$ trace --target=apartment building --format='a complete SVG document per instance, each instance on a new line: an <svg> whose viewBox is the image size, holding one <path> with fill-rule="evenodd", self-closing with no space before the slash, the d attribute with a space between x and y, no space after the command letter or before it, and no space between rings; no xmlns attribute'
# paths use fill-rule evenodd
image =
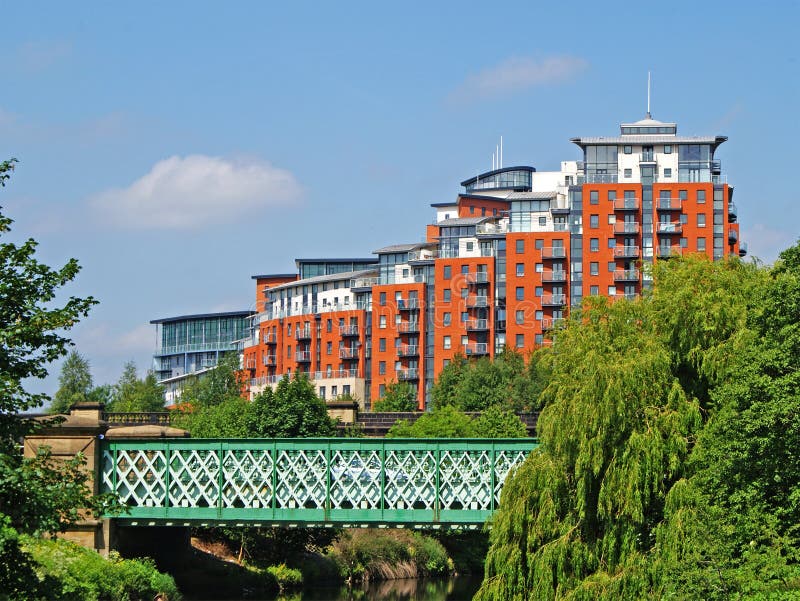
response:
<svg viewBox="0 0 800 601"><path fill-rule="evenodd" d="M392 382L407 382L417 389L420 409L427 406L427 394L437 375L457 353L469 357L493 356L507 346L525 352L547 342L547 334L584 296L603 295L612 298L634 298L652 284L643 265L688 253L703 253L716 260L747 253L740 241L733 191L715 154L727 137L678 136L676 124L657 121L648 114L644 120L621 124L619 136L572 138L583 156L561 163L560 171L540 172L530 165L499 168L460 182L463 189L452 202L435 203L435 221L425 227L425 242L387 246L374 251L371 259L298 259L298 273L256 276L257 312L243 350L244 365L250 372L252 394L300 371L309 375L321 397L330 399L345 393L359 398L366 407L382 396Z"/></svg>

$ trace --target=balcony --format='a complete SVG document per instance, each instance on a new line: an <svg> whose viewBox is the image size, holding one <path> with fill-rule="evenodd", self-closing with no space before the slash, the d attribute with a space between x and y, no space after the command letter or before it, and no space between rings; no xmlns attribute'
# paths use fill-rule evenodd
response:
<svg viewBox="0 0 800 601"><path fill-rule="evenodd" d="M656 163L656 156L654 152L645 152L639 154L639 160L640 164L645 163L645 164L652 163Z"/></svg>
<svg viewBox="0 0 800 601"><path fill-rule="evenodd" d="M414 357L419 356L419 349L418 345L400 345L397 349L397 353L399 357Z"/></svg>
<svg viewBox="0 0 800 601"><path fill-rule="evenodd" d="M396 372L398 381L410 381L419 379L419 370L416 368L411 368L407 369L401 369Z"/></svg>
<svg viewBox="0 0 800 601"><path fill-rule="evenodd" d="M655 203L657 211L678 211L682 210L682 199L678 198L660 198L656 199Z"/></svg>
<svg viewBox="0 0 800 601"><path fill-rule="evenodd" d="M310 380L334 379L349 378L360 378L361 376L358 369L333 370L324 372L320 371L307 374Z"/></svg>
<svg viewBox="0 0 800 601"><path fill-rule="evenodd" d="M476 224L476 234L489 236L498 235L505 235L508 231L508 222L495 223L487 222L485 223Z"/></svg>
<svg viewBox="0 0 800 601"><path fill-rule="evenodd" d="M353 346L351 347L341 347L339 350L339 357L342 359L359 359L359 351L358 347Z"/></svg>
<svg viewBox="0 0 800 601"><path fill-rule="evenodd" d="M657 230L656 230L658 234L678 234L682 233L682 224L678 223L668 222L659 222L657 225Z"/></svg>
<svg viewBox="0 0 800 601"><path fill-rule="evenodd" d="M489 329L489 323L488 319L470 319L465 322L467 331L485 331Z"/></svg>
<svg viewBox="0 0 800 601"><path fill-rule="evenodd" d="M472 296L467 298L466 306L469 308L479 308L488 307L488 296Z"/></svg>
<svg viewBox="0 0 800 601"><path fill-rule="evenodd" d="M614 207L615 211L638 211L640 206L640 202L638 198L624 198L620 199L614 199Z"/></svg>
<svg viewBox="0 0 800 601"><path fill-rule="evenodd" d="M437 250L417 250L415 251L410 251L408 254L408 263L419 262L432 262L440 256Z"/></svg>
<svg viewBox="0 0 800 601"><path fill-rule="evenodd" d="M242 365L243 369L247 369L254 370L256 367L256 356L250 355L243 357ZM170 372L166 377L171 377L171 371L171 367L167 367L156 371L166 371Z"/></svg>
<svg viewBox="0 0 800 601"><path fill-rule="evenodd" d="M276 355L272 354L274 355L265 355L263 358L263 362L264 366L276 366Z"/></svg>
<svg viewBox="0 0 800 601"><path fill-rule="evenodd" d="M397 325L397 331L401 333L419 333L419 321L408 321L406 322L402 322Z"/></svg>
<svg viewBox="0 0 800 601"><path fill-rule="evenodd" d="M614 234L638 234L640 231L640 227L639 223L631 222L616 222L614 225Z"/></svg>
<svg viewBox="0 0 800 601"><path fill-rule="evenodd" d="M656 249L656 256L659 258L665 259L673 257L678 257L682 256L683 250L680 246L673 246L667 247L657 246Z"/></svg>
<svg viewBox="0 0 800 601"><path fill-rule="evenodd" d="M738 232L734 229L730 228L728 232L728 240L729 244L735 244L738 240Z"/></svg>
<svg viewBox="0 0 800 601"><path fill-rule="evenodd" d="M357 337L359 334L359 330L358 325L346 325L344 326L340 326L339 329L340 336L345 337Z"/></svg>
<svg viewBox="0 0 800 601"><path fill-rule="evenodd" d="M473 343L465 345L464 350L466 356L479 356L488 355L488 343Z"/></svg>
<svg viewBox="0 0 800 601"><path fill-rule="evenodd" d="M585 183L599 183L603 184L618 183L618 174L600 173L587 173L584 179Z"/></svg>
<svg viewBox="0 0 800 601"><path fill-rule="evenodd" d="M543 283L556 282L565 282L567 279L567 270L546 270L542 272L542 276L541 278Z"/></svg>
<svg viewBox="0 0 800 601"><path fill-rule="evenodd" d="M466 279L469 284L474 285L484 284L488 283L489 279L489 274L486 272L475 272L467 274Z"/></svg>
<svg viewBox="0 0 800 601"><path fill-rule="evenodd" d="M639 246L615 246L613 250L613 256L616 258L640 258L640 250Z"/></svg>
<svg viewBox="0 0 800 601"><path fill-rule="evenodd" d="M564 322L564 318L542 318L541 321L541 327L543 331L553 330Z"/></svg>
<svg viewBox="0 0 800 601"><path fill-rule="evenodd" d="M299 351L295 353L295 358L296 362L301 363L311 363L311 351Z"/></svg>
<svg viewBox="0 0 800 601"><path fill-rule="evenodd" d="M541 297L541 306L549 306L558 307L566 305L566 294L546 294Z"/></svg>
<svg viewBox="0 0 800 601"><path fill-rule="evenodd" d="M543 260L544 259L562 259L566 257L566 248L562 247L543 247L541 250Z"/></svg>
<svg viewBox="0 0 800 601"><path fill-rule="evenodd" d="M263 342L268 345L273 345L277 344L277 337L276 333L273 332L263 333Z"/></svg>
<svg viewBox="0 0 800 601"><path fill-rule="evenodd" d="M420 308L420 304L418 298L410 298L408 299L397 299L397 306L400 311L407 311L416 310Z"/></svg>
<svg viewBox="0 0 800 601"><path fill-rule="evenodd" d="M735 223L737 221L738 213L735 203L729 201L728 206L728 213L729 219L731 223Z"/></svg>
<svg viewBox="0 0 800 601"><path fill-rule="evenodd" d="M312 337L312 332L311 328L303 328L305 329L300 329L296 331L296 340L310 340Z"/></svg>
<svg viewBox="0 0 800 601"><path fill-rule="evenodd" d="M627 270L615 270L613 274L613 278L615 282L638 282L640 278L640 271L637 269L629 269Z"/></svg>

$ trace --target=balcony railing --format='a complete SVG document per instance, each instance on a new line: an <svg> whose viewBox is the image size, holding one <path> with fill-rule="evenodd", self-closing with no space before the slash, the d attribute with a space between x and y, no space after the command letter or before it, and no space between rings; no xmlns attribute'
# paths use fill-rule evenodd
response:
<svg viewBox="0 0 800 601"><path fill-rule="evenodd" d="M344 337L354 337L359 335L359 329L358 325L346 325L344 326L340 326L339 329L340 335Z"/></svg>
<svg viewBox="0 0 800 601"><path fill-rule="evenodd" d="M566 301L566 295L562 294L546 294L541 297L541 302L542 306L561 306L565 305Z"/></svg>
<svg viewBox="0 0 800 601"><path fill-rule="evenodd" d="M543 331L551 330L558 326L564 322L564 318L542 318L541 321L541 326Z"/></svg>
<svg viewBox="0 0 800 601"><path fill-rule="evenodd" d="M420 304L419 299L415 298L411 298L407 299L399 299L396 301L399 310L404 311L416 310L420 308Z"/></svg>
<svg viewBox="0 0 800 601"><path fill-rule="evenodd" d="M619 198L614 200L614 209L618 211L638 210L640 206L640 202L638 198Z"/></svg>
<svg viewBox="0 0 800 601"><path fill-rule="evenodd" d="M195 352L220 351L234 350L236 347L236 341L219 341L215 342L205 342L163 346L157 348L155 354L159 355L163 355Z"/></svg>
<svg viewBox="0 0 800 601"><path fill-rule="evenodd" d="M614 225L614 230L615 234L638 234L640 230L640 226L639 223L629 222L616 222Z"/></svg>
<svg viewBox="0 0 800 601"><path fill-rule="evenodd" d="M338 379L361 378L360 370L356 369L338 370L310 372L303 374L311 381L331 379ZM292 379L295 374L277 374L279 375L257 377L250 380L250 386L276 385L284 378Z"/></svg>
<svg viewBox="0 0 800 601"><path fill-rule="evenodd" d="M465 322L467 331L484 331L489 329L489 324L488 319L470 319Z"/></svg>
<svg viewBox="0 0 800 601"><path fill-rule="evenodd" d="M737 208L735 204L736 203L730 202L728 204L728 212L729 218L731 222L736 222L738 214Z"/></svg>
<svg viewBox="0 0 800 601"><path fill-rule="evenodd" d="M620 258L638 258L640 255L640 250L639 246L615 246L613 250L613 256Z"/></svg>
<svg viewBox="0 0 800 601"><path fill-rule="evenodd" d="M311 362L311 351L299 351L295 353L295 358L296 362L301 363Z"/></svg>
<svg viewBox="0 0 800 601"><path fill-rule="evenodd" d="M415 333L419 332L419 321L409 321L407 322L401 322L397 327L398 332L403 333Z"/></svg>
<svg viewBox="0 0 800 601"><path fill-rule="evenodd" d="M657 225L657 234L678 234L682 233L682 224L678 223L668 222L659 222Z"/></svg>
<svg viewBox="0 0 800 601"><path fill-rule="evenodd" d="M476 224L476 235L491 235L504 234L508 232L508 222L504 222L494 223L489 222L485 223Z"/></svg>
<svg viewBox="0 0 800 601"><path fill-rule="evenodd" d="M418 345L400 345L397 349L397 353L399 357L411 357L419 355L419 349Z"/></svg>
<svg viewBox="0 0 800 601"><path fill-rule="evenodd" d="M467 298L467 307L472 308L480 308L488 306L488 296L473 296Z"/></svg>
<svg viewBox="0 0 800 601"><path fill-rule="evenodd" d="M735 229L731 228L728 232L728 243L733 244L738 241L738 233Z"/></svg>
<svg viewBox="0 0 800 601"><path fill-rule="evenodd" d="M654 152L639 153L639 159L640 163L652 163L656 162L656 156Z"/></svg>
<svg viewBox="0 0 800 601"><path fill-rule="evenodd" d="M276 355L265 355L263 358L263 364L266 366L275 366L276 364Z"/></svg>
<svg viewBox="0 0 800 601"><path fill-rule="evenodd" d="M296 332L296 340L308 340L312 338L312 331L310 327L305 329L301 329Z"/></svg>
<svg viewBox="0 0 800 601"><path fill-rule="evenodd" d="M489 279L488 272L473 272L466 275L468 276L466 277L468 284L484 284L488 283Z"/></svg>
<svg viewBox="0 0 800 601"><path fill-rule="evenodd" d="M339 357L342 359L357 359L359 355L359 349L356 347L343 347L339 349Z"/></svg>
<svg viewBox="0 0 800 601"><path fill-rule="evenodd" d="M640 271L637 269L630 269L626 270L614 270L613 277L614 281L639 281L640 275Z"/></svg>
<svg viewBox="0 0 800 601"><path fill-rule="evenodd" d="M656 209L659 211L680 211L682 208L682 199L678 198L659 198L655 200Z"/></svg>
<svg viewBox="0 0 800 601"><path fill-rule="evenodd" d="M265 332L263 336L263 340L265 344L272 345L278 344L277 343L277 334L273 332Z"/></svg>
<svg viewBox="0 0 800 601"><path fill-rule="evenodd" d="M566 257L566 248L562 247L543 247L541 250L543 259L560 259Z"/></svg>
<svg viewBox="0 0 800 601"><path fill-rule="evenodd" d="M398 381L404 381L419 380L419 370L416 368L411 368L409 369L401 369L396 372Z"/></svg>
<svg viewBox="0 0 800 601"><path fill-rule="evenodd" d="M684 250L680 247L676 246L665 247L659 246L656 249L656 256L659 258L664 258L677 257L682 256Z"/></svg>
<svg viewBox="0 0 800 601"><path fill-rule="evenodd" d="M542 283L553 282L565 282L567 279L567 270L546 270L542 272Z"/></svg>
<svg viewBox="0 0 800 601"><path fill-rule="evenodd" d="M356 289L366 289L376 285L380 282L378 277L362 277L350 280L350 287Z"/></svg>
<svg viewBox="0 0 800 601"><path fill-rule="evenodd" d="M415 251L410 251L408 254L408 261L411 262L432 261L440 256L437 250L417 250Z"/></svg>
<svg viewBox="0 0 800 601"><path fill-rule="evenodd" d="M585 175L584 179L585 183L618 183L618 174L605 174L591 173Z"/></svg>
<svg viewBox="0 0 800 601"><path fill-rule="evenodd" d="M465 355L470 356L476 356L487 355L489 351L488 348L488 343L470 343L466 345L465 344L464 349Z"/></svg>

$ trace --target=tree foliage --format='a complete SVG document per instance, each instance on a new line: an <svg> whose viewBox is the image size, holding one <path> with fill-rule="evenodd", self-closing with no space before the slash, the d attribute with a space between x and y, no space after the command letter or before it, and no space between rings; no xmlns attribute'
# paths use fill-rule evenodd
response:
<svg viewBox="0 0 800 601"><path fill-rule="evenodd" d="M335 432L334 423L328 415L325 403L317 396L313 384L304 376L296 374L293 379L283 378L274 392L269 387L254 398L247 419L247 430L256 436L282 438L332 436Z"/></svg>
<svg viewBox="0 0 800 601"><path fill-rule="evenodd" d="M131 361L125 364L121 377L111 392L111 397L107 407L108 411L123 412L153 412L163 410L164 406L164 389L158 382L153 372L148 372L143 379L139 379L135 363Z"/></svg>
<svg viewBox="0 0 800 601"><path fill-rule="evenodd" d="M244 386L244 376L239 364L239 359L237 353L229 353L222 356L216 366L201 375L194 378L186 385L181 394L181 402L203 407L215 405L240 397Z"/></svg>
<svg viewBox="0 0 800 601"><path fill-rule="evenodd" d="M70 351L62 365L59 377L59 386L49 410L52 413L67 413L73 404L87 402L93 389L93 384L89 361L81 354L74 350Z"/></svg>
<svg viewBox="0 0 800 601"><path fill-rule="evenodd" d="M450 404L421 415L415 422L411 423L407 420L400 420L392 426L387 434L388 438L516 438L527 437L527 428L515 414L496 405L492 406L482 413L480 417L472 418Z"/></svg>
<svg viewBox="0 0 800 601"><path fill-rule="evenodd" d="M659 597L667 591L668 564L655 558L679 554L668 541L683 540L668 527L680 524L681 499L699 496L686 484L694 470L691 460L694 444L718 402L711 393L731 376L737 359L752 338L745 329L749 305L762 279L758 271L737 261L712 263L702 259L661 262L654 271L655 291L641 300L610 303L603 298L587 298L551 347L538 352L549 377L537 429L541 445L505 484L500 508L493 518L490 550L486 563L486 577L477 599L607 599Z"/></svg>
<svg viewBox="0 0 800 601"><path fill-rule="evenodd" d="M378 412L409 412L416 411L418 407L417 400L417 389L405 381L400 383L389 383L386 387L385 393L383 397L373 405L373 411Z"/></svg>

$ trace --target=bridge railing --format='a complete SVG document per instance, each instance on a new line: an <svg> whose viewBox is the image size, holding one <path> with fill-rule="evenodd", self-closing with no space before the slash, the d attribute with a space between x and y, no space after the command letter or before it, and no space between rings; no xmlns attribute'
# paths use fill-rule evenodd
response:
<svg viewBox="0 0 800 601"><path fill-rule="evenodd" d="M116 493L129 512L119 518L131 524L241 524L354 525L401 524L424 527L436 524L482 524L497 507L505 477L538 445L534 439L332 439L232 440L164 439L156 441L129 440L105 441L102 448L101 490Z"/></svg>

